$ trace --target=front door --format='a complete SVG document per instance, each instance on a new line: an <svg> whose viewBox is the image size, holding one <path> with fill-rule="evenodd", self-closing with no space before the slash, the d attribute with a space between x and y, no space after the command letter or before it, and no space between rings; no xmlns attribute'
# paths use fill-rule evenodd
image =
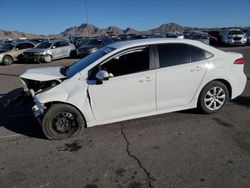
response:
<svg viewBox="0 0 250 188"><path fill-rule="evenodd" d="M105 81L101 84L89 84L89 91L91 102L92 107L94 115L97 121L102 121L109 120L131 116L149 112L156 110L155 91L155 70L150 69L149 47L143 47L143 48L126 52L121 55L118 55L110 60L100 65L99 70L106 70L111 76L109 80Z"/></svg>

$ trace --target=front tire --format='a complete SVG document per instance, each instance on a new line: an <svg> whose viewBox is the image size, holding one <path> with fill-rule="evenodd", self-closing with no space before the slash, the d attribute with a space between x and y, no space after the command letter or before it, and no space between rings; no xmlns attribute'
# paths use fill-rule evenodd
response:
<svg viewBox="0 0 250 188"><path fill-rule="evenodd" d="M49 108L44 117L42 123L42 129L44 134L48 139L53 140L60 140L69 138L74 136L78 134L81 130L81 128L85 126L85 121L81 113L75 108L69 105L65 104L54 104Z"/></svg>
<svg viewBox="0 0 250 188"><path fill-rule="evenodd" d="M5 65L11 65L13 62L13 58L9 55L5 55L2 59L2 63Z"/></svg>
<svg viewBox="0 0 250 188"><path fill-rule="evenodd" d="M46 63L51 63L52 61L52 56L50 55L44 55L43 57L43 61Z"/></svg>
<svg viewBox="0 0 250 188"><path fill-rule="evenodd" d="M222 109L225 104L227 101L229 96L227 87L222 82L216 81L212 81L203 88L199 97L198 104L198 108L204 113L210 114L215 113L221 109Z"/></svg>

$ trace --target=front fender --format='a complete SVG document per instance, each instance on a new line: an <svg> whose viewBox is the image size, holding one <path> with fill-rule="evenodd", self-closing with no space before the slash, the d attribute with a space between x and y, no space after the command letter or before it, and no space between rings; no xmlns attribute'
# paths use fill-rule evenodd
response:
<svg viewBox="0 0 250 188"><path fill-rule="evenodd" d="M38 102L46 106L46 104L51 103L64 103L69 104L73 106L79 110L83 115L88 125L88 122L95 120L94 119L93 113L90 104L90 102L87 91L88 87L84 82L82 79L77 78L73 78L66 80L60 84L49 90L36 95L35 97Z"/></svg>

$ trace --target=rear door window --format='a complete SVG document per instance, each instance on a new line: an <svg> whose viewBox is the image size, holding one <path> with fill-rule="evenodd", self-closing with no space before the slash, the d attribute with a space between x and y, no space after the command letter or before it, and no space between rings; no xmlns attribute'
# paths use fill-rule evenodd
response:
<svg viewBox="0 0 250 188"><path fill-rule="evenodd" d="M160 67L167 67L179 65L185 64L190 62L189 54L188 53L188 49L186 44L180 44L176 43L178 44L168 44L158 45L158 50Z"/></svg>
<svg viewBox="0 0 250 188"><path fill-rule="evenodd" d="M30 43L25 43L25 48L33 48L34 46L34 44Z"/></svg>
<svg viewBox="0 0 250 188"><path fill-rule="evenodd" d="M25 49L26 47L25 43L21 43L17 45L16 48L16 49L21 50L21 49Z"/></svg>
<svg viewBox="0 0 250 188"><path fill-rule="evenodd" d="M63 41L61 41L60 44L61 47L68 46L69 44L67 42Z"/></svg>

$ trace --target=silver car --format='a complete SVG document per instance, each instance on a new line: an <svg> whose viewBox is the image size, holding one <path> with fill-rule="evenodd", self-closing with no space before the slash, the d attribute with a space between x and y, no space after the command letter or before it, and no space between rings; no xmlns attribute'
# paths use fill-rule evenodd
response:
<svg viewBox="0 0 250 188"><path fill-rule="evenodd" d="M76 50L75 45L68 42L69 41L61 40L56 40L54 41L48 41L42 42L38 44L32 49L30 49L26 51L22 54L22 59L25 61L32 61L41 63L46 62L44 63L49 63L53 60L59 59L62 58L66 58L74 55Z"/></svg>
<svg viewBox="0 0 250 188"><path fill-rule="evenodd" d="M247 37L246 36L240 29L228 29L223 32L222 38L222 42L226 45L234 46L237 45L246 45L247 41Z"/></svg>

